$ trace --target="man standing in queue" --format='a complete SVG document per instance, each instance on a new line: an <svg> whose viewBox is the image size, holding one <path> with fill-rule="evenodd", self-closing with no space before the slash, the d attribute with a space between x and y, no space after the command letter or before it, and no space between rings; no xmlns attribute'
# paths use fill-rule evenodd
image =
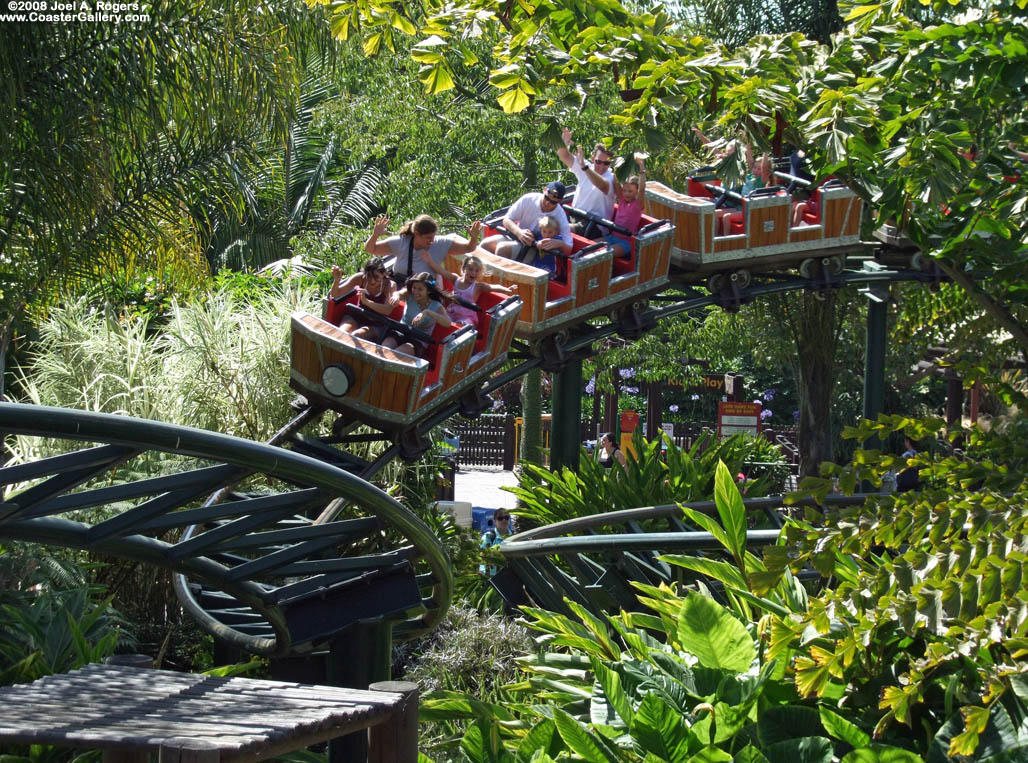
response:
<svg viewBox="0 0 1028 763"><path fill-rule="evenodd" d="M611 167L612 157L605 145L601 143L595 144L590 160L585 159L583 146L578 146L576 153L572 153L572 132L565 126L562 131L562 140L565 146L557 151L558 157L575 175L578 185L572 206L577 209L594 214L607 220L612 220L616 198L614 177ZM596 226L588 221L576 221L572 227L574 231L588 237L596 237L604 235L604 231L595 230Z"/></svg>

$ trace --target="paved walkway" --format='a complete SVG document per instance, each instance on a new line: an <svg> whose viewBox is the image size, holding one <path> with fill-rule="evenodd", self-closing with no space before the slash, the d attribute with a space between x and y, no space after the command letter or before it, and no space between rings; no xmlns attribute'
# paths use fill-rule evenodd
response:
<svg viewBox="0 0 1028 763"><path fill-rule="evenodd" d="M456 474L454 488L456 501L466 501L474 506L493 509L502 508L512 509L516 507L516 497L511 493L500 489L504 486L517 486L516 475L510 471L504 471L498 468L462 466Z"/></svg>

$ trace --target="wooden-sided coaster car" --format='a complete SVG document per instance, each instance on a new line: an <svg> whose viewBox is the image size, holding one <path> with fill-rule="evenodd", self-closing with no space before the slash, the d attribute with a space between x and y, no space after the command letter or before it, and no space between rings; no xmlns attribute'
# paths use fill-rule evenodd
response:
<svg viewBox="0 0 1028 763"><path fill-rule="evenodd" d="M291 316L291 364L290 385L313 403L350 415L388 432L404 431L439 407L478 384L505 361L523 303L517 296L504 298L497 294L482 294L476 302L480 311L478 328L436 325L430 336L399 322L405 306L400 302L387 319L390 328L410 339L429 342L419 358L349 334L337 327L347 313L371 323L382 319L355 304L358 297L352 294L338 300L325 299L322 318L300 310Z"/></svg>

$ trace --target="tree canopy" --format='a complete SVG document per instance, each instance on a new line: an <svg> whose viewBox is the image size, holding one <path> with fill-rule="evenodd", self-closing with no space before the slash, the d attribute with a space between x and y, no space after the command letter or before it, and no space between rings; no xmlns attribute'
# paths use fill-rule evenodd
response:
<svg viewBox="0 0 1028 763"><path fill-rule="evenodd" d="M1003 180L1016 174L1017 158L1009 144L1021 147L1026 132L1022 106L1028 93L1028 4L1023 0L989 2L889 0L851 7L846 26L825 45L796 34L757 37L733 52L701 36L688 36L666 12L634 13L617 1L516 3L481 0L459 4L425 0L418 3L331 3L332 30L340 39L359 33L368 55L395 48L396 34L413 35L412 57L420 64L420 79L431 93L454 88L454 72L481 62L472 48L483 40L492 45L493 67L488 76L503 109L514 114L572 89L585 94L600 84L614 84L627 100L621 113L611 114L611 136L642 132L652 146L665 144L686 119L714 123L726 139L741 134L754 146L781 149L785 143L806 148L819 175L837 174L864 196L880 221L895 221L997 320L1022 352L1028 351L1022 303L1025 184ZM971 271L988 275L987 279L969 277Z"/></svg>

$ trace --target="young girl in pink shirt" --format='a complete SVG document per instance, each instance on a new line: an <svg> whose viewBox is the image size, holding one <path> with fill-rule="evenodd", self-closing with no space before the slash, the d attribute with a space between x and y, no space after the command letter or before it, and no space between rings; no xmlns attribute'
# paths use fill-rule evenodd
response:
<svg viewBox="0 0 1028 763"><path fill-rule="evenodd" d="M613 221L618 225L635 233L640 229L642 216L646 210L646 199L645 195L646 173L644 162L645 155L636 153L635 157L640 174L631 176L623 185L615 184L618 200ZM632 243L629 237L621 233L613 231L604 237L613 250L614 257L630 258Z"/></svg>
<svg viewBox="0 0 1028 763"><path fill-rule="evenodd" d="M468 303L475 303L481 294L489 292L496 292L504 296L512 296L517 288L516 284L506 287L496 284L492 284L479 280L485 266L478 256L466 255L461 268L461 275L445 270L433 262L427 263L437 274L453 283L453 294ZM478 312L459 303L455 302L448 305L446 309L449 316L455 324L466 324L478 328Z"/></svg>

